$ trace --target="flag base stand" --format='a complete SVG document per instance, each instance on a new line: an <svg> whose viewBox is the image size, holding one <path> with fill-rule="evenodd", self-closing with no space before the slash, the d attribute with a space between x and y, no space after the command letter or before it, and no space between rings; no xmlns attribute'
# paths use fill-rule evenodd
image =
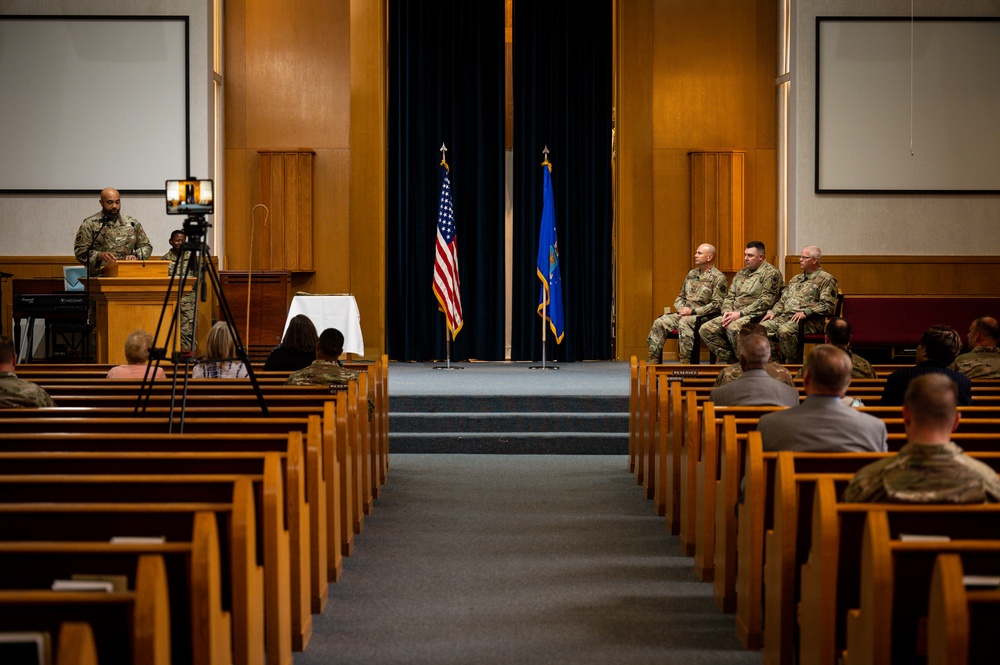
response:
<svg viewBox="0 0 1000 665"><path fill-rule="evenodd" d="M546 370L544 369L551 370L557 370L561 368L554 365L533 365L528 367L528 369L533 370L540 370L538 369Z"/></svg>
<svg viewBox="0 0 1000 665"><path fill-rule="evenodd" d="M435 366L431 369L438 370L460 370L465 369L464 367L456 366Z"/></svg>

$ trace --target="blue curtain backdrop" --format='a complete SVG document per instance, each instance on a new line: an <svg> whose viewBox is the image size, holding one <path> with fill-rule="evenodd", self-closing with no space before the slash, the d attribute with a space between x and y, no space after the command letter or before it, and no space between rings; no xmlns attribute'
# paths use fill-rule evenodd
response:
<svg viewBox="0 0 1000 665"><path fill-rule="evenodd" d="M441 183L439 149L443 141L447 146L458 248L464 325L452 346L451 359L503 360L504 356L504 228L504 2L471 2L456 0L408 0L389 3L389 163L387 198L387 234L386 317L388 356L394 360L440 360L446 358L445 321L432 291L437 215Z"/></svg>
<svg viewBox="0 0 1000 665"><path fill-rule="evenodd" d="M548 0L544 2L515 2L513 8L514 150L514 253L512 357L516 360L541 360L541 318L536 314L540 283L535 270L543 195L542 148L548 145L552 176L565 320L565 339L557 346L549 329L546 358L570 361L612 359L612 191L611 168L612 93L612 2L583 3L566 0Z"/></svg>

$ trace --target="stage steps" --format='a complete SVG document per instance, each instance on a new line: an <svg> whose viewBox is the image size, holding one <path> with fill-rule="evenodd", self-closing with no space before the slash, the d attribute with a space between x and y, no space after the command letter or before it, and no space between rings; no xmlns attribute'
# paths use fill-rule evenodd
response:
<svg viewBox="0 0 1000 665"><path fill-rule="evenodd" d="M628 396L552 395L483 395L467 396L445 395L414 395L394 396L390 395L389 414L390 452L397 453L561 454L628 454Z"/></svg>

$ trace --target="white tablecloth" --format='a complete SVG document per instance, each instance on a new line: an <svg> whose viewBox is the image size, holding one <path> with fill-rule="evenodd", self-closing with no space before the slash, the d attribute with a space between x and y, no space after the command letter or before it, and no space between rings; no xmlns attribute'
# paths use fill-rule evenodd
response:
<svg viewBox="0 0 1000 665"><path fill-rule="evenodd" d="M360 321L360 313L353 295L295 295L286 318L285 331L292 317L302 313L313 322L318 334L328 328L336 328L343 333L345 339L344 352L364 356L364 344Z"/></svg>

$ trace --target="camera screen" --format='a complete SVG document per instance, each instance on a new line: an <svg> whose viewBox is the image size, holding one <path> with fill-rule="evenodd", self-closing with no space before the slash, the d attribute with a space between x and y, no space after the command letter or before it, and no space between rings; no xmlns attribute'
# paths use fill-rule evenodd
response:
<svg viewBox="0 0 1000 665"><path fill-rule="evenodd" d="M199 215L212 214L214 210L214 193L212 180L168 180L165 187L166 201L166 213L178 215Z"/></svg>

